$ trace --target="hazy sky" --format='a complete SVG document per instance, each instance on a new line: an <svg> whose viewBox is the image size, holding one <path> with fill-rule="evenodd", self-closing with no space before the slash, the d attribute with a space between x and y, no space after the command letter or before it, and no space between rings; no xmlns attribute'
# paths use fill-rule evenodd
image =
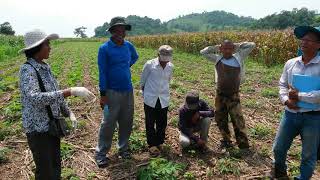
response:
<svg viewBox="0 0 320 180"><path fill-rule="evenodd" d="M0 24L8 20L18 35L22 35L27 31L36 28L42 29L48 33L57 33L63 37L74 37L73 31L77 27L84 26L88 28L86 33L90 36L94 35L94 28L101 25L105 22L109 22L112 17L117 16L126 16L130 15L147 16L155 19L159 18L162 21L167 21L180 15L184 15L192 13L199 13L206 11L222 10L242 16L250 16L257 19L283 10L291 10L294 8L300 8L305 7L311 10L317 10L320 14L320 0L266 0L262 1L256 0L170 0L115 0L111 1L105 0L41 0L0 0Z"/></svg>

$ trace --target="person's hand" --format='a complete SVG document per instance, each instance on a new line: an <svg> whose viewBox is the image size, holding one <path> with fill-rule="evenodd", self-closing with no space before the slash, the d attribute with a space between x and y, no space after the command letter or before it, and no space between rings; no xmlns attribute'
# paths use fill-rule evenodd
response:
<svg viewBox="0 0 320 180"><path fill-rule="evenodd" d="M70 112L70 116L69 117L72 123L72 126L75 130L77 128L78 122L76 118L74 113L71 111Z"/></svg>
<svg viewBox="0 0 320 180"><path fill-rule="evenodd" d="M204 140L200 139L197 141L197 145L200 147L204 147L206 144L206 142Z"/></svg>
<svg viewBox="0 0 320 180"><path fill-rule="evenodd" d="M192 117L192 123L195 124L197 123L200 118L200 116L199 112L196 112Z"/></svg>
<svg viewBox="0 0 320 180"><path fill-rule="evenodd" d="M107 96L101 96L100 99L100 105L103 110L104 108L104 106L108 103Z"/></svg>
<svg viewBox="0 0 320 180"><path fill-rule="evenodd" d="M83 97L86 101L93 100L95 97L95 95L86 88L84 87L72 87L70 88L71 92L71 95L76 96Z"/></svg>
<svg viewBox="0 0 320 180"><path fill-rule="evenodd" d="M297 110L300 108L296 105L297 101L295 100L290 99L286 101L285 104L288 108L293 110Z"/></svg>
<svg viewBox="0 0 320 180"><path fill-rule="evenodd" d="M298 101L299 97L298 98L298 93L299 93L297 89L295 89L291 86L289 86L289 96L288 94L289 98L289 99L293 100Z"/></svg>
<svg viewBox="0 0 320 180"><path fill-rule="evenodd" d="M144 91L143 90L139 90L139 94L140 94L143 99L144 97Z"/></svg>

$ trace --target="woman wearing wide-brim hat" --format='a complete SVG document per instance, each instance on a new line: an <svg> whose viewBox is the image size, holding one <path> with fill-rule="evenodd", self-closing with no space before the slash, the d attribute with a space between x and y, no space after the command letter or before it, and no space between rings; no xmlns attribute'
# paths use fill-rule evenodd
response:
<svg viewBox="0 0 320 180"><path fill-rule="evenodd" d="M36 165L35 176L35 180L53 180L60 179L61 171L60 142L61 137L52 135L49 131L49 124L53 119L61 117L69 117L73 122L77 122L74 115L69 109L64 99L70 95L84 97L87 101L96 98L89 90L83 87L73 87L59 91L57 80L53 77L50 66L43 61L49 58L50 50L50 40L58 39L59 38L57 34L53 34L47 35L40 30L33 30L24 35L25 48L21 49L19 52L25 54L27 61L20 67L20 85L22 109L22 120L24 129L27 137L28 143L33 155L33 159Z"/></svg>

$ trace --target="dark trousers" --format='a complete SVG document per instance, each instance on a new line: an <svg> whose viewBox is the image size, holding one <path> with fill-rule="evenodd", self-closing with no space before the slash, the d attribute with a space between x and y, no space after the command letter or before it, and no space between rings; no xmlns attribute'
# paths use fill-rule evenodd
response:
<svg viewBox="0 0 320 180"><path fill-rule="evenodd" d="M32 152L34 161L36 166L35 175L35 180L60 180L61 178L61 167L60 144L60 138L54 137L50 135L47 133L27 133L27 136L28 144Z"/></svg>
<svg viewBox="0 0 320 180"><path fill-rule="evenodd" d="M317 160L320 160L320 146L319 144L317 155Z"/></svg>
<svg viewBox="0 0 320 180"><path fill-rule="evenodd" d="M144 103L145 118L146 132L147 138L147 142L150 147L153 146L158 146L164 143L166 126L167 126L167 117L168 107L164 108L161 108L160 100L158 98L155 108L149 106L145 104Z"/></svg>

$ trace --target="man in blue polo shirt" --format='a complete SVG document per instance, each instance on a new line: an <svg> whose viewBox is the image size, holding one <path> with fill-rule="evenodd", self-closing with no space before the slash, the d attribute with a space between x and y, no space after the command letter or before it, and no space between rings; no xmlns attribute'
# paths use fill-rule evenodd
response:
<svg viewBox="0 0 320 180"><path fill-rule="evenodd" d="M113 135L117 122L119 126L118 136L119 158L130 158L128 143L132 128L134 109L134 102L133 91L130 68L138 59L138 55L133 45L129 42L125 40L126 32L131 30L131 25L127 24L123 17L114 17L110 23L110 27L107 31L111 32L111 39L100 46L98 54L99 82L100 94L101 98L99 103L104 110L104 117L100 126L98 144L96 148L96 154L95 156L97 164L100 168L107 167L109 159L105 156L109 151L111 147Z"/></svg>

